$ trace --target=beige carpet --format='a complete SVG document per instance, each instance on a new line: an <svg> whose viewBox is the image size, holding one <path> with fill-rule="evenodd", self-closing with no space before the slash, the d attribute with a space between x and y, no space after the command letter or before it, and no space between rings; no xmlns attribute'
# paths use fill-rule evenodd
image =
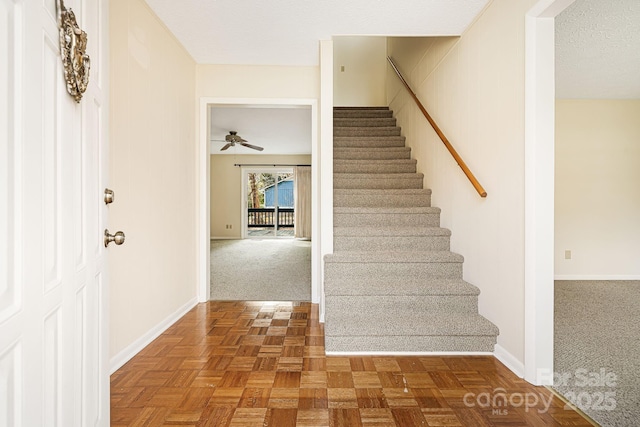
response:
<svg viewBox="0 0 640 427"><path fill-rule="evenodd" d="M294 239L246 239L242 240L211 240L211 300L289 301L309 301L311 297L311 242Z"/></svg>
<svg viewBox="0 0 640 427"><path fill-rule="evenodd" d="M618 426L623 427L640 425L640 318L638 314L640 307L640 281L555 281L555 363L556 379L554 388L579 407L602 426Z"/></svg>

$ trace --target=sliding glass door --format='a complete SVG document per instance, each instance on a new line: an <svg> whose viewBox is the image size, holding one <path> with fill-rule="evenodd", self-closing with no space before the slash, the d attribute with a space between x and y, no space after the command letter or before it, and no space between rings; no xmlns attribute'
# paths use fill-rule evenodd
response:
<svg viewBox="0 0 640 427"><path fill-rule="evenodd" d="M294 237L294 177L292 169L272 169L270 170L250 170L244 171L244 192L243 197L245 208L245 229L243 235L248 238L279 237Z"/></svg>

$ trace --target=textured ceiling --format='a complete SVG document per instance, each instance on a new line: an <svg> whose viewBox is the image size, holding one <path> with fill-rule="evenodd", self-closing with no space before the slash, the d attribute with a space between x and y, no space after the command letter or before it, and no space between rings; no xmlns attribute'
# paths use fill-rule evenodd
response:
<svg viewBox="0 0 640 427"><path fill-rule="evenodd" d="M244 154L311 154L311 109L307 107L295 107L269 106L260 107L242 106L217 106L210 109L210 154L225 154L229 155ZM219 150L225 145L224 138L230 131L237 131L238 135L252 144L263 147L264 151L260 152L238 145L223 151Z"/></svg>
<svg viewBox="0 0 640 427"><path fill-rule="evenodd" d="M338 35L460 35L489 0L269 0L146 0L152 9L181 42L198 63L233 64L318 65L318 41ZM577 0L556 19L556 95L560 98L640 98L640 0ZM253 144L265 147L263 154L305 154L311 151L311 134L310 110L278 107L256 108L249 106L219 106L211 110L211 139L222 139L232 129ZM211 141L211 154L253 154L258 152L239 146L220 152L223 142Z"/></svg>
<svg viewBox="0 0 640 427"><path fill-rule="evenodd" d="M640 98L640 0L577 0L556 18L556 98Z"/></svg>
<svg viewBox="0 0 640 427"><path fill-rule="evenodd" d="M460 35L489 1L486 0L248 0L145 0L157 15L181 42L197 63L204 64L306 65L314 66L319 64L319 40L327 40L336 35Z"/></svg>

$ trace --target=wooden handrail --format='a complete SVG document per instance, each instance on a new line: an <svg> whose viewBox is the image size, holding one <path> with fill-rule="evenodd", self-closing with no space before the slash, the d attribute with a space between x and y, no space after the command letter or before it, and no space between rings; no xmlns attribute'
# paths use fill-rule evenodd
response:
<svg viewBox="0 0 640 427"><path fill-rule="evenodd" d="M386 57L399 78L414 100L422 113L428 121L441 140L476 190L481 197L486 197L487 193L478 181L457 152L432 118L402 75L391 57Z"/></svg>

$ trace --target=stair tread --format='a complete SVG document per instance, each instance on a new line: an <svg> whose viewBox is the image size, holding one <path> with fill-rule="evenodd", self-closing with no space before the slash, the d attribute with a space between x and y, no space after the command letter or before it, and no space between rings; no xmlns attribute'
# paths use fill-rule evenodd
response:
<svg viewBox="0 0 640 427"><path fill-rule="evenodd" d="M400 306L397 311L392 314L372 313L368 312L348 313L340 313L332 318L327 318L326 328L332 336L402 336L406 335L419 336L428 336L432 335L441 336L497 336L498 328L492 323L481 315L474 313L425 313L418 316L403 313ZM348 321L335 322L347 318ZM380 321L381 317L385 319L384 323Z"/></svg>
<svg viewBox="0 0 640 427"><path fill-rule="evenodd" d="M389 106L335 106L334 105L333 110L343 111L348 110L389 110Z"/></svg>
<svg viewBox="0 0 640 427"><path fill-rule="evenodd" d="M334 213L345 214L354 214L358 213L371 214L382 214L380 213L391 214L439 214L442 210L437 207L334 207Z"/></svg>
<svg viewBox="0 0 640 427"><path fill-rule="evenodd" d="M360 117L354 116L352 117L334 117L334 119L345 119L349 120L354 119L363 119L370 120L385 119L383 120L391 119L395 120L395 118L393 117ZM341 112L351 111L352 112L357 112L376 111L382 111L386 112L391 110L341 110Z"/></svg>
<svg viewBox="0 0 640 427"><path fill-rule="evenodd" d="M324 259L326 263L394 263L398 264L415 263L461 263L465 260L462 255L449 251L341 251L325 255Z"/></svg>
<svg viewBox="0 0 640 427"><path fill-rule="evenodd" d="M344 282L327 280L325 284L325 296L372 296L374 295L383 297L392 296L408 296L417 295L428 296L471 295L476 296L480 294L480 290L475 286L459 278L441 277L411 278L413 277L398 277L393 280L378 278L367 278L363 277L362 280L349 280Z"/></svg>
<svg viewBox="0 0 640 427"><path fill-rule="evenodd" d="M334 156L337 154L349 154L354 156L386 155L394 154L398 156L407 154L411 155L411 149L405 146L403 141L341 141L338 143L334 144L333 151ZM363 157L363 159L367 159L369 157Z"/></svg>
<svg viewBox="0 0 640 427"><path fill-rule="evenodd" d="M384 173L388 174L411 173L416 173L417 165L416 161L411 159L393 159L385 160L363 159L352 159L348 160L336 159L334 162L334 174L365 174L369 173L378 175Z"/></svg>
<svg viewBox="0 0 640 427"><path fill-rule="evenodd" d="M404 141L400 140L377 140L373 141L365 140L355 140L351 141L347 140L341 140L339 141L334 141L334 150L338 150L347 148L351 149L350 153L362 155L366 154L375 149L379 151L372 151L379 154L384 153L390 149L397 149L395 151L391 151L391 153L400 153L411 152L410 148L406 147ZM401 148L403 150L397 150Z"/></svg>
<svg viewBox="0 0 640 427"><path fill-rule="evenodd" d="M430 189L334 189L334 195L361 195L374 196L379 195L383 196L400 195L430 195L433 191Z"/></svg>
<svg viewBox="0 0 640 427"><path fill-rule="evenodd" d="M334 227L334 236L343 237L349 236L358 237L371 237L375 236L394 237L408 237L439 236L450 236L452 232L448 229L439 227L399 226L396 226L390 225L391 226L349 227L340 226Z"/></svg>
<svg viewBox="0 0 640 427"><path fill-rule="evenodd" d="M406 164L413 165L417 164L417 160L413 159L335 159L334 164L354 165L369 164L383 165L392 164L400 164L404 165Z"/></svg>
<svg viewBox="0 0 640 427"><path fill-rule="evenodd" d="M388 173L358 172L351 172L347 173L339 172L334 172L334 178L339 178L346 179L344 178L359 179L410 179L423 178L425 174L421 173L408 172Z"/></svg>
<svg viewBox="0 0 640 427"><path fill-rule="evenodd" d="M384 129L400 130L400 127L395 125L391 126L368 126L364 125L366 126L333 126L334 130L338 129L357 130L386 130ZM398 136L400 135L396 135L394 136Z"/></svg>
<svg viewBox="0 0 640 427"><path fill-rule="evenodd" d="M360 152L377 151L381 153L387 151L393 151L402 152L411 151L411 147L407 147L403 146L381 147L343 147L341 146L337 147L333 147L333 151ZM345 142L348 139L357 139L355 138L350 138L341 136L335 138L344 138ZM362 141L365 142L369 138L362 138ZM399 137L393 137L391 136L387 138L401 138Z"/></svg>
<svg viewBox="0 0 640 427"><path fill-rule="evenodd" d="M358 141L362 142L373 141L399 141L403 142L407 140L405 136L397 135L379 136L373 135L371 136L334 136L334 142L343 142Z"/></svg>
<svg viewBox="0 0 640 427"><path fill-rule="evenodd" d="M375 127L396 126L396 119L392 117L334 117L333 122L334 128L343 127Z"/></svg>
<svg viewBox="0 0 640 427"><path fill-rule="evenodd" d="M340 111L334 111L333 116L334 120L338 119L357 118L389 118L393 117L393 112L389 110L344 110Z"/></svg>
<svg viewBox="0 0 640 427"><path fill-rule="evenodd" d="M398 159L402 158L405 159L410 158L411 153L409 149L393 150L383 150L375 151L374 149L362 150L356 150L346 149L346 150L334 148L333 156L334 160L343 159Z"/></svg>

